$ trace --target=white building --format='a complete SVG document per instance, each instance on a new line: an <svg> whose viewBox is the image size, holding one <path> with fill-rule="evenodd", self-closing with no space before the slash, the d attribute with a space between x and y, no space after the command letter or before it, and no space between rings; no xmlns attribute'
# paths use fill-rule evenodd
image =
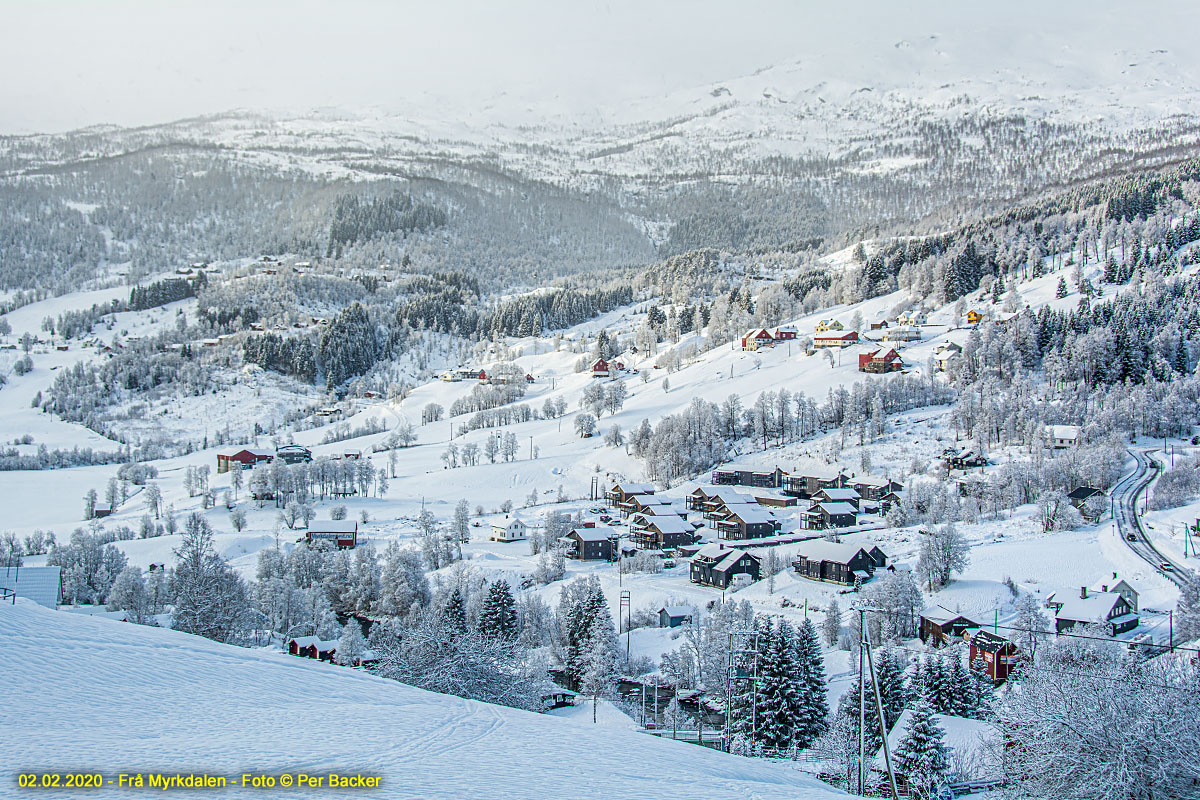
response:
<svg viewBox="0 0 1200 800"><path fill-rule="evenodd" d="M501 522L492 524L492 531L489 538L493 541L506 542L526 540L528 527L519 517L512 517Z"/></svg>
<svg viewBox="0 0 1200 800"><path fill-rule="evenodd" d="M1077 445L1080 439L1080 430L1078 426L1072 425L1049 425L1046 430L1047 442L1049 447L1053 449L1063 449Z"/></svg>

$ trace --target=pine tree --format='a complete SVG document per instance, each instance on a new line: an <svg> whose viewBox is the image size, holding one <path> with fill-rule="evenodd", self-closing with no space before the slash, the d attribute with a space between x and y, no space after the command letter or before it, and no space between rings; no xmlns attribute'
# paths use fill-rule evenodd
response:
<svg viewBox="0 0 1200 800"><path fill-rule="evenodd" d="M456 588L446 600L440 611L439 616L442 627L450 636L456 636L466 632L468 628L466 614L465 601L460 591Z"/></svg>
<svg viewBox="0 0 1200 800"><path fill-rule="evenodd" d="M478 631L483 635L511 641L517 637L518 631L515 599L507 582L499 579L491 585L481 611Z"/></svg>
<svg viewBox="0 0 1200 800"><path fill-rule="evenodd" d="M900 657L892 649L880 649L875 655L876 676L879 682L886 726L890 729L898 719L909 701L904 679L904 665Z"/></svg>
<svg viewBox="0 0 1200 800"><path fill-rule="evenodd" d="M794 728L794 742L797 747L808 747L828 729L828 707L823 656L816 627L811 620L806 618L801 625L795 638L795 658L797 670L797 687L799 711Z"/></svg>
<svg viewBox="0 0 1200 800"><path fill-rule="evenodd" d="M956 716L971 718L976 716L978 705L976 698L976 682L963 662L961 657L955 655L950 657L949 681L951 688L949 702L949 713Z"/></svg>
<svg viewBox="0 0 1200 800"><path fill-rule="evenodd" d="M944 743L944 733L934 717L934 710L929 703L921 700L914 704L902 739L894 754L895 770L904 776L913 794L918 797L931 797L950 768L948 751Z"/></svg>
<svg viewBox="0 0 1200 800"><path fill-rule="evenodd" d="M1065 279L1065 278L1060 277L1056 292L1056 298L1063 298L1069 295L1069 291Z"/></svg>

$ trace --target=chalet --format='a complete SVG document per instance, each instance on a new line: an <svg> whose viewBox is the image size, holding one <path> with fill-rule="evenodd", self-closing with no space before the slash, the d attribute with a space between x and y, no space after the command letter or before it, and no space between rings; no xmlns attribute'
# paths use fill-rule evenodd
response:
<svg viewBox="0 0 1200 800"><path fill-rule="evenodd" d="M731 493L720 493L717 497L711 500L703 512L704 519L714 523L728 517L731 512L739 510L755 510L761 508L752 498L746 495L738 495ZM730 499L735 498L741 498L740 501L735 502Z"/></svg>
<svg viewBox="0 0 1200 800"><path fill-rule="evenodd" d="M680 517L686 517L686 508L679 505L677 501L673 499L651 495L633 495L628 503L622 504L621 509L626 515L633 514L640 514L658 516L676 515ZM624 511L628 507L628 512Z"/></svg>
<svg viewBox="0 0 1200 800"><path fill-rule="evenodd" d="M881 501L886 494L902 491L904 487L899 483L886 478L881 478L873 476L865 476L857 478L848 478L844 484L849 488L856 490L861 497L866 500Z"/></svg>
<svg viewBox="0 0 1200 800"><path fill-rule="evenodd" d="M1055 624L1056 632L1060 633L1079 625L1102 625L1112 637L1135 628L1139 623L1138 614L1123 595L1115 591L1090 593L1087 587L1082 587L1078 598L1065 598L1056 613Z"/></svg>
<svg viewBox="0 0 1200 800"><path fill-rule="evenodd" d="M857 344L859 340L858 333L855 331L846 332L836 331L816 335L813 340L813 348L842 348L851 346Z"/></svg>
<svg viewBox="0 0 1200 800"><path fill-rule="evenodd" d="M945 645L962 638L967 629L980 627L979 624L960 614L939 605L935 605L925 609L920 616L919 636L922 641L935 647Z"/></svg>
<svg viewBox="0 0 1200 800"><path fill-rule="evenodd" d="M817 335L829 332L842 331L844 328L843 324L836 320L821 320L816 325L814 330Z"/></svg>
<svg viewBox="0 0 1200 800"><path fill-rule="evenodd" d="M898 315L896 320L899 325L906 326L918 326L925 325L927 321L927 316L922 312L918 310L909 310Z"/></svg>
<svg viewBox="0 0 1200 800"><path fill-rule="evenodd" d="M886 350L878 349L860 353L858 357L858 368L860 372L878 374L899 371L903 369L903 361L894 348Z"/></svg>
<svg viewBox="0 0 1200 800"><path fill-rule="evenodd" d="M721 589L727 589L731 584L750 583L758 580L760 575L760 560L746 551L732 548L728 549L719 544L710 544L701 548L690 560L690 582ZM744 574L749 578L737 578Z"/></svg>
<svg viewBox="0 0 1200 800"><path fill-rule="evenodd" d="M747 330L741 338L741 346L743 350L755 350L773 345L774 339L770 331L763 328Z"/></svg>
<svg viewBox="0 0 1200 800"><path fill-rule="evenodd" d="M773 337L775 341L786 341L795 340L798 336L798 330L792 325L777 327L772 333Z"/></svg>
<svg viewBox="0 0 1200 800"><path fill-rule="evenodd" d="M1017 663L1019 656L1019 650L1013 642L1003 636L984 630L978 630L969 635L969 666L974 671L980 671L996 683L1005 681Z"/></svg>
<svg viewBox="0 0 1200 800"><path fill-rule="evenodd" d="M968 447L959 449L950 448L944 451L942 455L943 462L950 468L963 469L982 467L988 464L988 458L978 449Z"/></svg>
<svg viewBox="0 0 1200 800"><path fill-rule="evenodd" d="M981 313L973 309L972 309L967 312L966 317L967 323L971 325L977 325L984 319Z"/></svg>
<svg viewBox="0 0 1200 800"><path fill-rule="evenodd" d="M809 527L819 529L851 527L857 524L857 507L847 502L820 502L812 506L808 511Z"/></svg>
<svg viewBox="0 0 1200 800"><path fill-rule="evenodd" d="M880 330L884 330L888 329L889 325L888 321L884 320L881 321L871 322L869 328L869 329L873 331Z"/></svg>
<svg viewBox="0 0 1200 800"><path fill-rule="evenodd" d="M113 513L113 509L111 505L105 502L98 502L94 504L92 511L92 519L98 519L108 517Z"/></svg>
<svg viewBox="0 0 1200 800"><path fill-rule="evenodd" d="M903 500L904 493L901 489L900 491L891 491L882 496L879 500L880 513L884 515L889 514L892 508L900 504Z"/></svg>
<svg viewBox="0 0 1200 800"><path fill-rule="evenodd" d="M1100 513L1093 513L1090 509L1095 507L1095 503L1088 504L1094 498L1104 498L1104 491L1093 487L1082 486L1074 489L1066 495L1068 500L1074 508L1080 511L1083 516L1091 522L1099 520Z"/></svg>
<svg viewBox="0 0 1200 800"><path fill-rule="evenodd" d="M610 506L619 506L629 502L636 495L654 495L655 487L650 483L629 483L616 484L606 492L606 503Z"/></svg>
<svg viewBox="0 0 1200 800"><path fill-rule="evenodd" d="M291 444L281 446L276 449L275 457L287 464L304 463L311 462L313 458L311 450L300 445Z"/></svg>
<svg viewBox="0 0 1200 800"><path fill-rule="evenodd" d="M1046 435L1047 445L1052 449L1063 449L1077 445L1080 440L1080 427L1073 425L1049 425L1046 429Z"/></svg>
<svg viewBox="0 0 1200 800"><path fill-rule="evenodd" d="M727 516L717 522L716 526L719 537L727 539L751 539L772 536L780 531L780 523L771 512L761 508L756 505L752 507L742 507L731 509Z"/></svg>
<svg viewBox="0 0 1200 800"><path fill-rule="evenodd" d="M912 342L921 340L921 333L917 328L909 326L899 326L885 331L880 338L880 341L891 343L894 342Z"/></svg>
<svg viewBox="0 0 1200 800"><path fill-rule="evenodd" d="M692 622L694 613L692 607L682 606L664 606L658 610L659 624L659 628L674 628Z"/></svg>
<svg viewBox="0 0 1200 800"><path fill-rule="evenodd" d="M518 517L514 517L491 525L490 541L509 542L526 540L528 525Z"/></svg>
<svg viewBox="0 0 1200 800"><path fill-rule="evenodd" d="M9 565L0 567L0 595L12 595L28 599L47 608L56 609L63 601L61 566L35 566Z"/></svg>
<svg viewBox="0 0 1200 800"><path fill-rule="evenodd" d="M1139 611L1139 593L1123 579L1119 579L1117 573L1113 571L1111 579L1102 579L1094 584L1088 591L1101 593L1114 592L1122 595L1134 613Z"/></svg>
<svg viewBox="0 0 1200 800"><path fill-rule="evenodd" d="M795 472L785 476L783 490L784 494L807 499L813 497L819 489L830 488L839 488L846 485L846 479L841 471L810 470L803 472Z"/></svg>
<svg viewBox="0 0 1200 800"><path fill-rule="evenodd" d="M619 533L613 528L606 526L597 526L592 528L580 527L572 529L561 541L567 546L565 556L583 561L615 561L614 543L619 539Z"/></svg>
<svg viewBox="0 0 1200 800"><path fill-rule="evenodd" d="M770 470L758 468L742 467L728 467L715 470L712 474L712 484L717 485L731 485L748 486L762 488L777 488L781 486L786 474L777 466Z"/></svg>
<svg viewBox="0 0 1200 800"><path fill-rule="evenodd" d="M217 473L227 473L235 462L240 463L245 467L251 467L261 462L270 463L275 456L273 451L265 449L254 449L246 448L230 454L221 453L217 454Z"/></svg>
<svg viewBox="0 0 1200 800"><path fill-rule="evenodd" d="M834 542L823 540L810 540L802 543L792 564L793 569L797 574L812 580L850 585L871 579L876 569L886 568L887 556L876 546Z"/></svg>
<svg viewBox="0 0 1200 800"><path fill-rule="evenodd" d="M813 499L818 502L823 503L846 503L852 506L857 511L860 505L861 497L858 491L852 488L829 488L819 490L816 494Z"/></svg>
<svg viewBox="0 0 1200 800"><path fill-rule="evenodd" d="M634 517L630 530L634 543L639 547L647 549L667 549L691 544L696 540L695 525L673 514L661 516L639 515Z"/></svg>
<svg viewBox="0 0 1200 800"><path fill-rule="evenodd" d="M310 544L315 541L328 541L334 543L338 549L353 549L357 543L358 523L354 520L313 520L309 524L306 534L306 539Z"/></svg>
<svg viewBox="0 0 1200 800"><path fill-rule="evenodd" d="M687 510L703 510L704 506L709 502L711 498L718 490L714 485L708 484L709 485L701 484L684 498Z"/></svg>

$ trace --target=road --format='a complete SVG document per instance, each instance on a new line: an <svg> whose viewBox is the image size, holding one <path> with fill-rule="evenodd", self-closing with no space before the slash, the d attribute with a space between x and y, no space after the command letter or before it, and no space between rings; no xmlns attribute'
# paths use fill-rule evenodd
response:
<svg viewBox="0 0 1200 800"><path fill-rule="evenodd" d="M1158 464L1150 458L1151 450L1128 450L1136 462L1134 470L1122 478L1112 490L1113 512L1119 536L1133 552L1148 563L1160 574L1181 588L1197 578L1189 568L1166 556L1153 545L1138 514L1138 505L1144 493L1157 474ZM1170 565L1170 569L1164 569L1164 565Z"/></svg>

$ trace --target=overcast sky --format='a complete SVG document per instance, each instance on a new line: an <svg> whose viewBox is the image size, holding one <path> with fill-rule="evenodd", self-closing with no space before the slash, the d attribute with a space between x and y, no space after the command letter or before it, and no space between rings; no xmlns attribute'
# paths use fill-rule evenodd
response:
<svg viewBox="0 0 1200 800"><path fill-rule="evenodd" d="M560 110L587 109L738 76L837 43L848 60L864 47L887 46L902 35L919 33L921 15L952 26L959 8L993 6L1025 25L1058 27L1066 38L1085 44L1082 27L1105 25L1118 32L1156 18L1139 5L1138 19L1102 12L1097 0L1009 1L992 4L952 0L923 3L919 16L899 0L844 0L836 3L799 0L525 0L391 2L291 0L284 2L205 0L0 0L0 132L58 131L98 123L140 125L237 108L300 111L316 107L404 109L408 104L448 108L503 96ZM1194 28L1190 25L1161 27L1167 32Z"/></svg>

